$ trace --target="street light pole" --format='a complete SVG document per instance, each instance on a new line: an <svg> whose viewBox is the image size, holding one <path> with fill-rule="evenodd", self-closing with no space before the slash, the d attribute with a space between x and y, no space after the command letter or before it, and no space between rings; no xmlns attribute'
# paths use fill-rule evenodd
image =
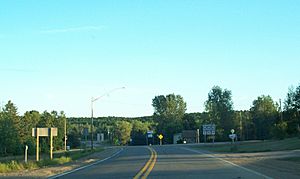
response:
<svg viewBox="0 0 300 179"><path fill-rule="evenodd" d="M91 103L91 148L93 151L93 105L94 99L92 96Z"/></svg>
<svg viewBox="0 0 300 179"><path fill-rule="evenodd" d="M98 97L94 98L92 96L91 101L91 148L93 151L93 103L99 99L110 94L111 93L117 90L124 89L126 88L124 87L120 87L122 88L117 88L113 89L106 93Z"/></svg>
<svg viewBox="0 0 300 179"><path fill-rule="evenodd" d="M64 137L65 135L64 140L64 149L66 152L67 148L67 131L66 120L67 120L65 116L64 125Z"/></svg>

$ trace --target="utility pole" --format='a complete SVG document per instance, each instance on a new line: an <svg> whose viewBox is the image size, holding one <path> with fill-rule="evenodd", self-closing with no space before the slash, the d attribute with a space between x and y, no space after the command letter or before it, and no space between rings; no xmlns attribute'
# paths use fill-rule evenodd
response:
<svg viewBox="0 0 300 179"><path fill-rule="evenodd" d="M94 121L93 116L93 103L103 97L108 95L113 92L117 90L124 89L126 88L124 87L120 87L122 88L116 88L98 97L94 98L92 96L91 101L91 148L93 151L93 119Z"/></svg>
<svg viewBox="0 0 300 179"><path fill-rule="evenodd" d="M279 99L280 107L280 120L283 121L282 107L281 103L281 99Z"/></svg>
<svg viewBox="0 0 300 179"><path fill-rule="evenodd" d="M241 140L245 138L243 136L243 132L242 119L242 111L240 111L239 115L240 113L240 138Z"/></svg>
<svg viewBox="0 0 300 179"><path fill-rule="evenodd" d="M67 144L67 129L66 120L67 120L65 116L64 127L64 137L65 135L64 140L64 148L65 152L66 150L67 146L66 148Z"/></svg>
<svg viewBox="0 0 300 179"><path fill-rule="evenodd" d="M93 105L94 99L92 96L91 105L91 148L93 151Z"/></svg>
<svg viewBox="0 0 300 179"><path fill-rule="evenodd" d="M196 139L196 143L200 143L200 131L201 130L197 129Z"/></svg>

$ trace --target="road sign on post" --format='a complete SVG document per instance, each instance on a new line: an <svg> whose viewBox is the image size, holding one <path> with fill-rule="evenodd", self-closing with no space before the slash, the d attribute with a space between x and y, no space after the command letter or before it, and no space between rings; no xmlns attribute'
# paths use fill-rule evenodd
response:
<svg viewBox="0 0 300 179"><path fill-rule="evenodd" d="M39 161L39 139L40 135L42 137L46 137L50 136L50 159L54 158L53 157L53 136L57 136L57 128L32 128L32 135L34 138L35 136L37 140L36 149L36 161Z"/></svg>
<svg viewBox="0 0 300 179"><path fill-rule="evenodd" d="M159 140L160 138L160 145L162 145L162 143L163 135L161 133L160 135L158 135Z"/></svg>
<svg viewBox="0 0 300 179"><path fill-rule="evenodd" d="M153 131L147 131L146 141L147 145L151 144L151 142L148 140L152 138L152 145L153 143L154 145Z"/></svg>
<svg viewBox="0 0 300 179"><path fill-rule="evenodd" d="M148 138L152 138L153 136L153 131L147 131L147 136Z"/></svg>
<svg viewBox="0 0 300 179"><path fill-rule="evenodd" d="M231 140L232 138L233 142L236 137L236 134L230 134L229 137Z"/></svg>
<svg viewBox="0 0 300 179"><path fill-rule="evenodd" d="M206 136L208 135L212 135L213 137L215 134L216 125L214 124L205 124L207 125L203 125L202 128L203 130L202 131L204 136L204 140L206 143ZM214 136L213 138L214 141Z"/></svg>
<svg viewBox="0 0 300 179"><path fill-rule="evenodd" d="M237 137L235 133L234 135L235 130L233 129L231 129L231 134L229 136L230 139L232 139L232 143L234 143L234 141L236 138Z"/></svg>

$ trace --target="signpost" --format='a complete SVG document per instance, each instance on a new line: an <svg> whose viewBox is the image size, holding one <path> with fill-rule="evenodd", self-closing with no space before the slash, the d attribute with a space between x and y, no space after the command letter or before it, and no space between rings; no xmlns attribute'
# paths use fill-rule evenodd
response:
<svg viewBox="0 0 300 179"><path fill-rule="evenodd" d="M88 128L84 128L83 130L83 134L85 138L85 144L84 148L86 149L87 145L87 141L88 131L89 133Z"/></svg>
<svg viewBox="0 0 300 179"><path fill-rule="evenodd" d="M146 142L147 140L147 145L149 145L149 142L151 144L149 141L150 138L152 138L152 145L154 143L153 132L154 131L147 131Z"/></svg>
<svg viewBox="0 0 300 179"><path fill-rule="evenodd" d="M160 145L162 145L162 143L163 135L161 133L160 135L158 135L159 140L160 138Z"/></svg>
<svg viewBox="0 0 300 179"><path fill-rule="evenodd" d="M233 129L231 129L231 135L230 133L229 137L232 141L232 144L231 151L237 151L237 147L234 142L234 141L237 137L235 133L234 135L235 130Z"/></svg>
<svg viewBox="0 0 300 179"><path fill-rule="evenodd" d="M202 126L204 138L205 143L206 141L206 136L208 135L212 135L213 137L213 141L214 143L214 139L216 126L215 124L207 124Z"/></svg>
<svg viewBox="0 0 300 179"><path fill-rule="evenodd" d="M153 138L153 131L147 131L147 137L149 138Z"/></svg>
<svg viewBox="0 0 300 179"><path fill-rule="evenodd" d="M229 138L233 140L232 141L233 143L236 137L236 134L231 134L230 133Z"/></svg>
<svg viewBox="0 0 300 179"><path fill-rule="evenodd" d="M39 137L46 137L50 136L50 158L52 161L53 157L53 136L57 136L58 131L57 128L32 128L32 135L34 138L35 136L37 140L36 147L36 161L39 161Z"/></svg>
<svg viewBox="0 0 300 179"><path fill-rule="evenodd" d="M236 137L236 134L234 134L235 130L233 129L231 129L231 134L229 136L230 139L232 139L232 142L233 144Z"/></svg>

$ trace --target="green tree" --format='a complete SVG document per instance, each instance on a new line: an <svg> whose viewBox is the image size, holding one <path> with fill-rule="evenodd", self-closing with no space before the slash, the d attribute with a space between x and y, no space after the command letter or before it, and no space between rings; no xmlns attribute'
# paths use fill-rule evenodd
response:
<svg viewBox="0 0 300 179"><path fill-rule="evenodd" d="M115 132L115 136L116 142L117 140L120 144L124 145L129 144L127 143L131 140L130 139L132 128L132 124L126 121L117 121L115 125L114 132Z"/></svg>
<svg viewBox="0 0 300 179"><path fill-rule="evenodd" d="M204 113L186 113L183 118L183 129L186 130L192 130L201 129L201 127L204 123L205 125L205 121L209 121L207 113L203 112Z"/></svg>
<svg viewBox="0 0 300 179"><path fill-rule="evenodd" d="M283 113L284 119L287 123L287 133L292 136L299 134L300 116L300 85L295 89L291 87L288 92L284 104L284 115Z"/></svg>
<svg viewBox="0 0 300 179"><path fill-rule="evenodd" d="M58 129L58 135L55 137L54 138L53 143L54 147L56 150L63 149L64 147L64 134L65 136L64 129L64 124L66 120L66 117L64 112L62 110L59 114L55 111L52 111L51 113L53 121L53 125L49 127L54 127Z"/></svg>
<svg viewBox="0 0 300 179"><path fill-rule="evenodd" d="M234 114L234 128L236 132L235 132L240 140L251 140L256 139L254 135L254 124L249 110L244 110L246 111L235 111Z"/></svg>
<svg viewBox="0 0 300 179"><path fill-rule="evenodd" d="M279 121L279 122L273 125L271 129L272 138L273 137L279 139L283 139L287 137L287 122L283 121Z"/></svg>
<svg viewBox="0 0 300 179"><path fill-rule="evenodd" d="M224 89L224 90L218 86L214 86L210 92L208 94L208 98L206 102L205 103L205 108L206 110L209 114L210 119L209 123L213 123L216 124L216 135L217 139L223 140L227 140L228 136L227 136L230 131L234 126L233 113L233 108L232 95L230 90Z"/></svg>
<svg viewBox="0 0 300 179"><path fill-rule="evenodd" d="M47 128L55 126L54 125L54 121L53 117L50 112L44 111L41 115L40 120L37 125L37 127L43 128ZM47 137L40 137L40 150L43 152L48 153L50 149L49 142L49 138Z"/></svg>
<svg viewBox="0 0 300 179"><path fill-rule="evenodd" d="M4 155L11 154L16 154L20 153L22 149L20 145L20 136L19 132L20 128L20 120L18 115L16 106L10 101L8 101L0 115L0 153Z"/></svg>
<svg viewBox="0 0 300 179"><path fill-rule="evenodd" d="M143 122L139 120L135 120L131 121L132 126L131 137L133 141L132 140L132 144L137 145L142 145L146 144L146 134L148 130L149 132L150 127L150 123L146 122Z"/></svg>
<svg viewBox="0 0 300 179"><path fill-rule="evenodd" d="M80 142L81 134L79 128L74 125L69 125L68 133L68 137L67 144L69 146L73 149L74 148L76 148L80 147L81 143Z"/></svg>
<svg viewBox="0 0 300 179"><path fill-rule="evenodd" d="M183 98L179 95L170 94L166 96L161 95L159 96L155 96L155 97L152 101L152 105L154 108L154 117L158 124L157 128L157 132L165 134L164 135L164 140L170 143L172 142L173 134L177 133L182 131L183 127L183 122L182 120L186 111L186 103L185 103Z"/></svg>
<svg viewBox="0 0 300 179"><path fill-rule="evenodd" d="M35 141L37 140L33 137L32 136L32 128L36 128L37 125L40 119L40 115L39 112L35 111L29 111L25 112L24 116L21 117L20 126L21 126L20 131L20 140L21 144L29 146L28 147L28 152L32 155L35 151L36 146Z"/></svg>
<svg viewBox="0 0 300 179"><path fill-rule="evenodd" d="M271 137L270 133L271 129L272 126L276 123L276 119L278 119L278 113L277 108L278 110L278 105L274 103L273 99L269 96L266 96L262 95L255 100L254 99L253 104L250 110L251 112L252 119L254 123L255 127L255 133L256 139L267 139Z"/></svg>

